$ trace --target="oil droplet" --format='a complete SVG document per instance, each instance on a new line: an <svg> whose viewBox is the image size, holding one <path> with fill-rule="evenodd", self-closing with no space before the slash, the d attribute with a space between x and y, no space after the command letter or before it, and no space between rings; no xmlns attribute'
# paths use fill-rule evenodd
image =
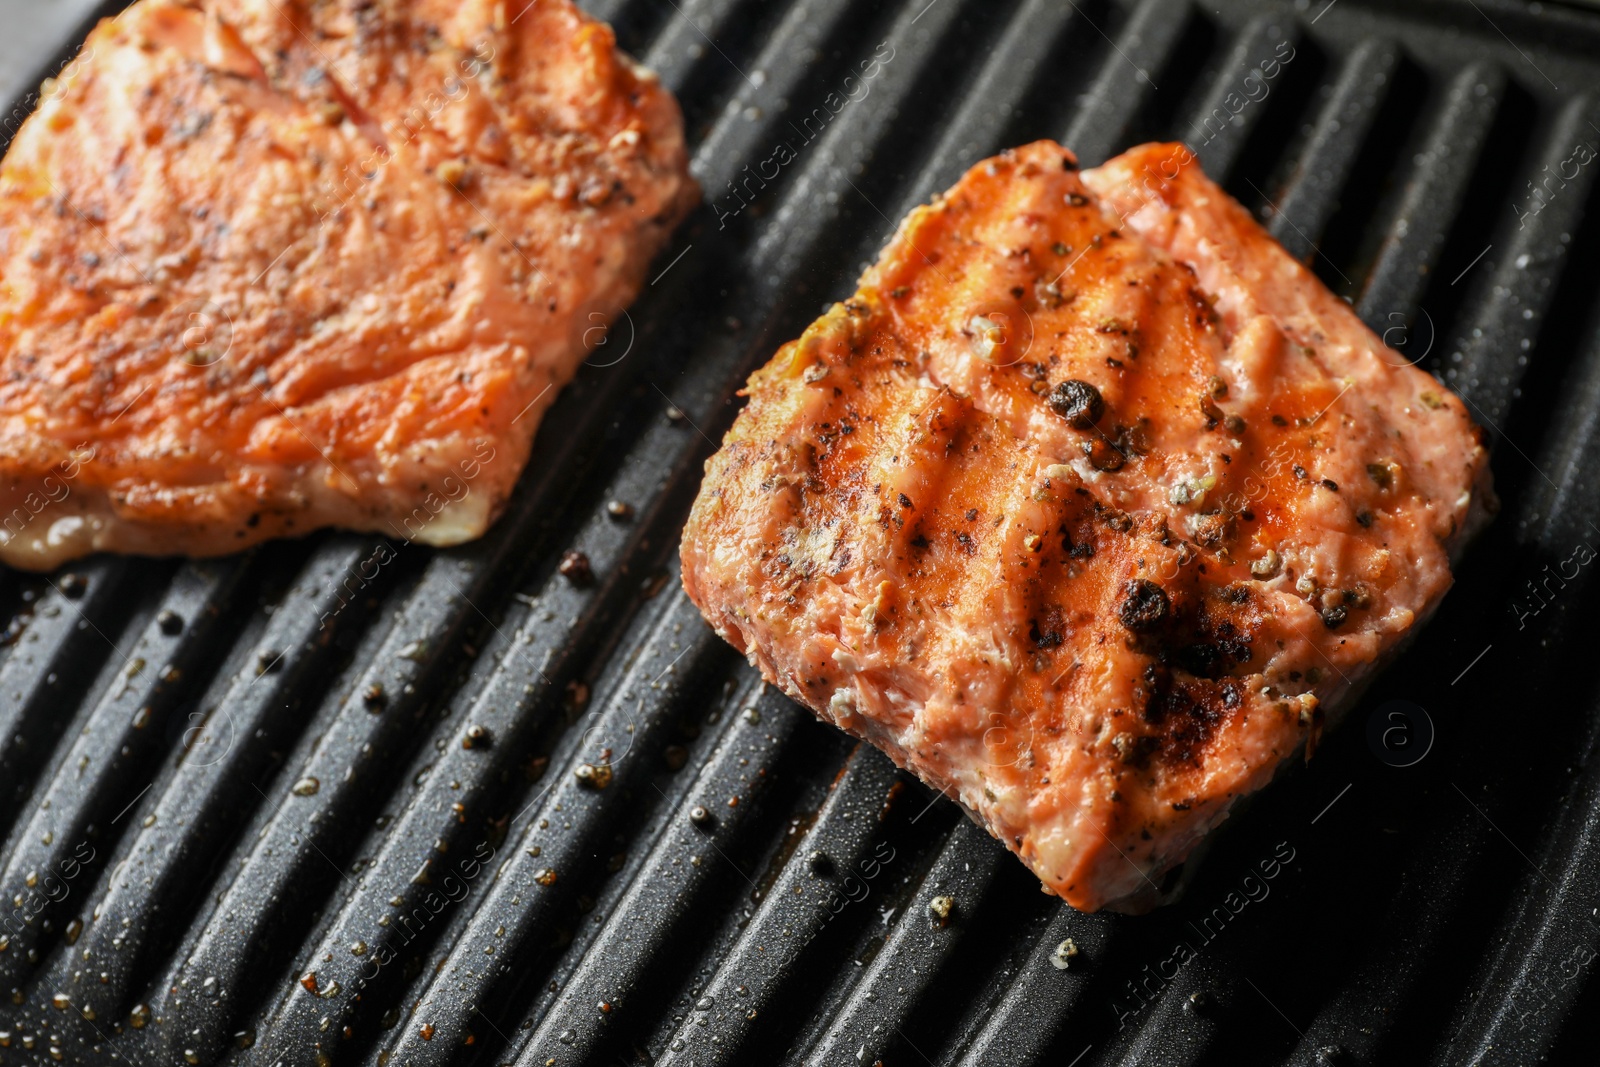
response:
<svg viewBox="0 0 1600 1067"><path fill-rule="evenodd" d="M360 956L364 955L367 951L367 946L365 942L358 940L349 947L353 955Z"/></svg>
<svg viewBox="0 0 1600 1067"><path fill-rule="evenodd" d="M68 924L65 930L64 935L66 940L69 945L75 944L81 934L83 927L82 921L78 919L73 919Z"/></svg>
<svg viewBox="0 0 1600 1067"><path fill-rule="evenodd" d="M239 1049L247 1049L254 1046L256 1039L256 1034L253 1029L236 1032L233 1036L234 1042Z"/></svg>
<svg viewBox="0 0 1600 1067"><path fill-rule="evenodd" d="M555 884L557 877L556 871L552 868L545 868L535 877L535 881L542 886L549 886Z"/></svg>
<svg viewBox="0 0 1600 1067"><path fill-rule="evenodd" d="M568 1029L559 1035L559 1040L564 1044L571 1045L576 1041L577 1037L576 1031L572 1029Z"/></svg>
<svg viewBox="0 0 1600 1067"><path fill-rule="evenodd" d="M57 993L52 998L53 1005L59 1010L65 1010L69 1007L71 1002L69 997L64 993Z"/></svg>
<svg viewBox="0 0 1600 1067"><path fill-rule="evenodd" d="M321 786L317 778L308 776L300 779L292 786L292 792L297 795L308 796L316 794Z"/></svg>
<svg viewBox="0 0 1600 1067"><path fill-rule="evenodd" d="M301 985L309 992L316 994L318 985L317 978L314 972L308 971L299 980Z"/></svg>
<svg viewBox="0 0 1600 1067"><path fill-rule="evenodd" d="M130 1025L135 1029L142 1029L148 1024L150 1016L150 1009L147 1004L141 1003L134 1006L130 1012Z"/></svg>
<svg viewBox="0 0 1600 1067"><path fill-rule="evenodd" d="M700 999L695 1006L697 1010L704 1011L710 1010L714 1005L713 997L707 996Z"/></svg>

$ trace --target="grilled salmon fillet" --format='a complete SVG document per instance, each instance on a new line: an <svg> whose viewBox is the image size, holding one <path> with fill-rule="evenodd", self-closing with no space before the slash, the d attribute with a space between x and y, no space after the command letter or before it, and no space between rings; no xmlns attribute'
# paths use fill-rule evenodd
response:
<svg viewBox="0 0 1600 1067"><path fill-rule="evenodd" d="M912 213L858 287L749 379L746 405L708 469L681 544L685 587L713 626L786 692L952 797L1075 908L1138 910L1161 900L1173 872L1240 798L1265 785L1284 762L1304 751L1375 667L1431 613L1451 583L1451 554L1492 505L1481 435L1455 396L1390 350L1208 178L1183 145L1145 145L1087 172L1061 146L1041 141L978 164L940 199Z"/></svg>
<svg viewBox="0 0 1600 1067"><path fill-rule="evenodd" d="M80 57L50 84L0 167L0 560L36 570L94 550L207 556L332 524L445 546L478 536L496 518L526 461L541 413L638 290L650 260L699 195L688 171L679 109L667 90L616 50L613 32L563 0L144 0L93 30Z"/></svg>

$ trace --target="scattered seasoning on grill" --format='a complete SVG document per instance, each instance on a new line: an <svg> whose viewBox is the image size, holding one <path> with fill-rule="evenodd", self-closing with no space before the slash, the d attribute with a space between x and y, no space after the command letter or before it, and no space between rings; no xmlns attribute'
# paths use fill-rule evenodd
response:
<svg viewBox="0 0 1600 1067"><path fill-rule="evenodd" d="M1057 970L1065 970L1069 968L1071 961L1080 954L1080 950L1073 939L1067 938L1060 942L1056 947L1051 957L1051 963Z"/></svg>
<svg viewBox="0 0 1600 1067"><path fill-rule="evenodd" d="M1210 1007L1210 996L1202 989L1191 994L1184 1003L1184 1009L1192 1014L1199 1014L1204 1012Z"/></svg>
<svg viewBox="0 0 1600 1067"><path fill-rule="evenodd" d="M317 992L318 984L317 978L314 972L308 970L299 980L300 984L309 992L314 994Z"/></svg>
<svg viewBox="0 0 1600 1067"><path fill-rule="evenodd" d="M184 619L177 613L169 609L164 609L157 616L157 624L163 634L173 636L180 634L184 627Z"/></svg>
<svg viewBox="0 0 1600 1067"><path fill-rule="evenodd" d="M1048 402L1052 410L1077 428L1088 429L1104 414L1104 403L1101 393L1093 384L1077 379L1069 379L1057 385Z"/></svg>
<svg viewBox="0 0 1600 1067"><path fill-rule="evenodd" d="M147 1004L141 1003L136 1005L131 1009L129 1019L131 1027L135 1029L143 1029L149 1022L151 1015L151 1010Z"/></svg>
<svg viewBox="0 0 1600 1067"><path fill-rule="evenodd" d="M63 595L71 599L78 599L87 591L88 585L87 579L78 573L69 573L61 578L58 587Z"/></svg>
<svg viewBox="0 0 1600 1067"><path fill-rule="evenodd" d="M276 650L265 650L258 654L256 661L256 675L258 676L274 673L280 668L284 654Z"/></svg>
<svg viewBox="0 0 1600 1067"><path fill-rule="evenodd" d="M955 902L953 896L941 895L932 898L928 905L928 911L933 928L938 929L949 925L954 908Z"/></svg>
<svg viewBox="0 0 1600 1067"><path fill-rule="evenodd" d="M690 809L689 816L691 822L697 826L706 827L710 825L713 821L713 817L707 808L701 805L695 805Z"/></svg>
<svg viewBox="0 0 1600 1067"><path fill-rule="evenodd" d="M539 885L548 887L554 884L557 880L557 872L552 868L544 868L534 879Z"/></svg>
<svg viewBox="0 0 1600 1067"><path fill-rule="evenodd" d="M673 404L669 404L665 411L665 415L669 422L676 423L685 421L686 415L684 411Z"/></svg>
<svg viewBox="0 0 1600 1067"><path fill-rule="evenodd" d="M491 744L492 738L491 732L483 725L473 724L467 730L462 741L462 747L469 750L487 748Z"/></svg>
<svg viewBox="0 0 1600 1067"><path fill-rule="evenodd" d="M424 1041L431 1040L435 1032L434 1026L430 1023L424 1023L419 1030L419 1034Z"/></svg>
<svg viewBox="0 0 1600 1067"><path fill-rule="evenodd" d="M240 1049L248 1049L254 1046L256 1039L256 1032L253 1030L244 1030L236 1032L233 1036L233 1039L236 1046Z"/></svg>
<svg viewBox="0 0 1600 1067"><path fill-rule="evenodd" d="M815 850L808 856L808 863L812 872L820 877L827 877L834 869L834 865L830 857L820 850Z"/></svg>
<svg viewBox="0 0 1600 1067"><path fill-rule="evenodd" d="M1316 1059L1320 1067L1335 1067L1346 1062L1346 1056L1342 1047L1335 1045L1321 1047L1317 1052Z"/></svg>
<svg viewBox="0 0 1600 1067"><path fill-rule="evenodd" d="M367 710L374 713L381 712L387 705L388 701L386 693L381 683L375 682L366 687L363 693L363 702Z"/></svg>
<svg viewBox="0 0 1600 1067"><path fill-rule="evenodd" d="M1161 587L1146 579L1136 579L1128 582L1125 588L1125 596L1118 609L1119 619L1126 628L1135 632L1145 632L1159 625L1167 616L1170 610L1170 603L1167 595Z"/></svg>
<svg viewBox="0 0 1600 1067"><path fill-rule="evenodd" d="M574 550L569 550L563 554L558 569L560 574L575 586L581 588L591 586L594 581L594 574L589 559L584 553Z"/></svg>
<svg viewBox="0 0 1600 1067"><path fill-rule="evenodd" d="M292 786L292 792L299 796L310 796L315 794L319 791L320 783L317 778L308 776L300 779Z"/></svg>
<svg viewBox="0 0 1600 1067"><path fill-rule="evenodd" d="M752 725L758 725L761 721L761 716L759 710L752 706L744 709L743 714L743 718L746 723Z"/></svg>
<svg viewBox="0 0 1600 1067"><path fill-rule="evenodd" d="M618 500L612 500L607 505L608 516L618 521L628 521L634 516L634 509L631 504Z"/></svg>
<svg viewBox="0 0 1600 1067"><path fill-rule="evenodd" d="M611 766L607 763L581 763L574 771L575 778L583 785L598 790L604 789L610 785L613 778L613 772Z"/></svg>

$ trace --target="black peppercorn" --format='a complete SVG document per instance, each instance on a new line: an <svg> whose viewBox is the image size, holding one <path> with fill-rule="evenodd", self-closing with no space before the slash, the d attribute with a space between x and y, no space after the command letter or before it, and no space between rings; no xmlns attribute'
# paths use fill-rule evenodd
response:
<svg viewBox="0 0 1600 1067"><path fill-rule="evenodd" d="M1158 626L1167 616L1170 610L1170 601L1165 591L1153 582L1143 579L1128 581L1125 591L1125 596L1118 610L1119 619L1127 629L1137 632L1145 632Z"/></svg>
<svg viewBox="0 0 1600 1067"><path fill-rule="evenodd" d="M1051 409L1075 427L1086 429L1090 427L1104 414L1104 401L1099 391L1094 385L1078 379L1069 379L1056 386L1048 401Z"/></svg>

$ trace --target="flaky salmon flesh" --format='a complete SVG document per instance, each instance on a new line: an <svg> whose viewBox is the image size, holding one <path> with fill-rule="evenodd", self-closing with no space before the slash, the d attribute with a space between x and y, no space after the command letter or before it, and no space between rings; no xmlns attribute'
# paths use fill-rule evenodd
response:
<svg viewBox="0 0 1600 1067"><path fill-rule="evenodd" d="M1241 798L1263 787L1290 757L1304 753L1382 659L1424 621L1451 585L1451 555L1493 506L1482 436L1457 397L1390 349L1210 179L1183 145L1144 145L1089 171L1058 145L1041 141L977 164L946 194L907 218L852 297L834 307L748 380L748 403L712 460L682 540L683 582L711 625L784 691L952 797L1075 908L1139 910L1163 898L1174 871Z"/></svg>
<svg viewBox="0 0 1600 1067"><path fill-rule="evenodd" d="M95 550L208 556L331 524L444 546L479 536L505 506L545 408L639 289L649 262L699 195L688 171L680 111L668 91L616 49L612 31L563 0L143 0L92 31L80 55L50 83L0 166L0 561L38 570Z"/></svg>

